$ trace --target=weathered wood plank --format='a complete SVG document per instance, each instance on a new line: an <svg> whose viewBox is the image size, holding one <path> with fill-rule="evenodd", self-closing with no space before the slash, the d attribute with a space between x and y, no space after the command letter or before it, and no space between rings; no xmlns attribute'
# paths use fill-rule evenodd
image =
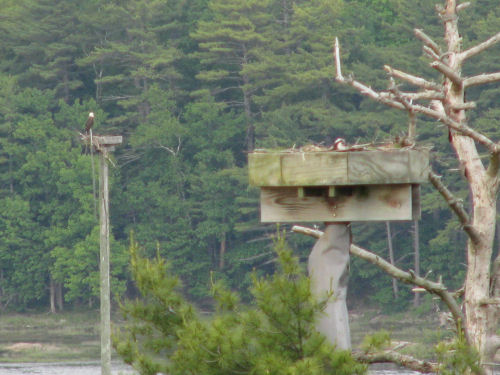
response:
<svg viewBox="0 0 500 375"><path fill-rule="evenodd" d="M324 193L320 197L317 193L308 195L306 188L304 198L297 197L297 188L291 187L267 187L261 189L261 222L311 222L328 221L332 222L351 221L376 221L399 220L412 220L412 192L411 185L393 184L395 185L381 185L359 186L336 188L336 197L328 197L328 187L324 187Z"/></svg>
<svg viewBox="0 0 500 375"><path fill-rule="evenodd" d="M336 152L297 152L289 153L283 152L253 153L248 155L250 184L257 186L317 186L330 185L334 186L355 185L382 184L422 183L427 181L427 177L429 166L429 150L375 150L373 151Z"/></svg>
<svg viewBox="0 0 500 375"><path fill-rule="evenodd" d="M248 167L250 184L256 186L276 186L283 185L281 174L281 153L252 153L248 155Z"/></svg>
<svg viewBox="0 0 500 375"><path fill-rule="evenodd" d="M93 137L95 141L96 141L101 145L117 145L122 143L123 141L123 137L121 136L96 136L94 135Z"/></svg>
<svg viewBox="0 0 500 375"><path fill-rule="evenodd" d="M301 153L285 154L281 156L281 173L283 185L288 186L310 186L347 184L347 178L346 172L347 168L347 153L305 152Z"/></svg>
<svg viewBox="0 0 500 375"><path fill-rule="evenodd" d="M395 151L379 151L353 152L349 153L348 164L348 180L350 184L378 184L401 183L406 183L410 182L409 175L409 156L407 151L393 150Z"/></svg>
<svg viewBox="0 0 500 375"><path fill-rule="evenodd" d="M424 183L428 181L429 167L429 150L409 150L409 168L410 166L409 174L409 178L410 182L415 183Z"/></svg>

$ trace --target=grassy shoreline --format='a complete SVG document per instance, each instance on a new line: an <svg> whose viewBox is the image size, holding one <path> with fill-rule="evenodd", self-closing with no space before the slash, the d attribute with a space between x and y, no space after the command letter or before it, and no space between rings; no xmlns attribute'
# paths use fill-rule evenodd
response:
<svg viewBox="0 0 500 375"><path fill-rule="evenodd" d="M100 357L99 320L99 311L88 311L84 312L65 312L56 314L44 313L16 314L0 314L0 362L7 363L48 362L81 362L98 361ZM431 359L434 352L434 345L441 340L451 336L451 331L438 328L437 317L430 314L422 318L411 313L404 313L384 315L374 310L365 310L361 312L354 312L350 314L352 342L354 347L359 347L365 335L375 333L381 330L385 330L389 332L393 341L397 343L407 343L403 350L408 353ZM115 326L121 324L118 315L112 318Z"/></svg>
<svg viewBox="0 0 500 375"><path fill-rule="evenodd" d="M55 362L78 361L91 361L98 360L100 355L99 342L99 311L89 311L85 312L66 312L55 314L46 313L14 314L0 314L0 362L16 363L27 362Z"/></svg>

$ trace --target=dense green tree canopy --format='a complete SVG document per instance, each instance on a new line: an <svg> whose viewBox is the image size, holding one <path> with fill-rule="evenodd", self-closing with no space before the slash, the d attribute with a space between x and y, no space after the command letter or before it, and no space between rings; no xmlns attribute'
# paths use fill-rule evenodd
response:
<svg viewBox="0 0 500 375"><path fill-rule="evenodd" d="M48 305L50 282L59 283L68 304L92 303L96 298L97 241L91 158L80 154L79 134L89 111L96 112L95 133L124 135L125 143L114 153L116 168L112 168L111 217L113 234L112 265L116 293L132 293L125 249L131 230L149 257L158 252L171 262L189 297L203 304L209 294L211 270L232 287L244 290L251 283L250 270L263 273L274 271L270 237L276 227L259 224L258 190L247 186L245 153L255 147L277 148L310 143L330 143L339 136L350 142L386 141L405 131L408 118L371 102L335 83L331 44L335 36L341 37L346 72L352 70L379 88L385 86L383 64L418 73L434 74L422 69L420 43L413 38L412 28L422 27L438 41L441 24L434 14L433 0L251 0L207 0L185 1L136 0L116 1L0 0L0 137L0 307L21 309ZM420 234L422 270L430 269L458 287L463 274L464 236L457 232L458 224L436 193L424 186ZM368 301L393 306L389 278L356 259L351 272L351 303ZM500 28L500 11L495 0L477 0L461 20L465 46L484 39ZM446 131L420 118L417 131L420 144L434 145L432 158L436 172L459 170L450 157ZM498 84L471 95L480 103L470 118L480 130L498 139L499 108L495 105L500 91ZM387 241L384 223L354 226L355 240L386 257ZM411 224L394 223L395 262L403 268L413 268ZM467 68L479 72L498 70L498 47ZM461 199L468 195L459 173L446 173L446 181ZM289 236L294 251L304 259L312 246L311 240ZM411 299L411 291L403 286L398 305L403 309Z"/></svg>

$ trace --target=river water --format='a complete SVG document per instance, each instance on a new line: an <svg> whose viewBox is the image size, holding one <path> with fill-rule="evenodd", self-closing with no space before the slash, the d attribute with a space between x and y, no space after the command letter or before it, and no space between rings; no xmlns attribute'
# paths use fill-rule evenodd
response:
<svg viewBox="0 0 500 375"><path fill-rule="evenodd" d="M99 363L34 363L12 364L5 364L0 363L0 375L100 375L101 373ZM416 375L420 373L405 370L389 369L382 369L377 367L370 370L368 375ZM112 368L112 375L136 375L132 368L124 364L118 363L113 363Z"/></svg>

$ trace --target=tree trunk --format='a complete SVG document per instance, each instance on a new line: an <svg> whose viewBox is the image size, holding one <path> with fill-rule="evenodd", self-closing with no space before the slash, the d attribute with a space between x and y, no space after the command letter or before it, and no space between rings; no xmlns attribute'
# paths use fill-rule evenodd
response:
<svg viewBox="0 0 500 375"><path fill-rule="evenodd" d="M466 325L470 338L479 350L481 354L483 362L491 362L493 358L489 358L487 344L488 340L488 336L496 331L496 327L495 306L483 303L490 298L490 269L495 228L496 208L494 198L488 188L484 185L480 183L475 183L470 185L475 199L473 224L482 235L482 239L481 243L475 244L470 240L468 241L467 252L468 265L465 286Z"/></svg>
<svg viewBox="0 0 500 375"><path fill-rule="evenodd" d="M56 304L59 311L63 311L64 306L63 305L63 296L62 283L58 282L57 281L55 290L56 294Z"/></svg>
<svg viewBox="0 0 500 375"><path fill-rule="evenodd" d="M308 270L311 280L311 288L314 294L322 299L331 292L333 296L328 302L317 323L317 330L325 335L329 342L343 350L349 350L351 346L350 332L346 302L347 288L349 273L349 253L351 242L351 233L350 226L344 223L327 223L324 234L318 239L309 256L308 263Z"/></svg>
<svg viewBox="0 0 500 375"><path fill-rule="evenodd" d="M420 276L420 257L419 234L419 224L418 220L414 220L413 223L413 229L414 251L414 268L415 274L416 276ZM418 292L414 294L413 305L414 307L418 307L420 304L420 292L419 294Z"/></svg>
<svg viewBox="0 0 500 375"><path fill-rule="evenodd" d="M451 142L471 189L473 212L472 225L481 235L481 243L474 243L469 238L467 246L467 272L465 284L465 301L466 319L465 326L471 341L478 348L483 362L491 362L493 358L488 358L486 347L489 333L496 330L495 318L492 314L492 308L488 305L484 305L484 301L489 298L490 286L490 269L494 236L495 231L497 182L489 178L479 156L473 139L467 136L451 133ZM456 0L447 0L443 16L443 20L445 24L445 39L448 45L448 67L459 76L461 76L462 62L457 55L461 52L461 38L458 31L458 19L456 11ZM465 110L455 110L464 104L464 86L460 86L447 77L444 84L445 94L444 108L448 117L461 124L466 124Z"/></svg>
<svg viewBox="0 0 500 375"><path fill-rule="evenodd" d="M441 122L448 127L450 142L457 156L460 168L469 185L472 211L468 213L448 189L440 184L433 172L429 173L429 178L457 216L464 231L468 235L467 250L467 271L465 283L465 321L456 325L463 327L469 343L478 349L485 373L492 374L492 369L488 367L500 345L500 335L496 335L500 304L494 297L500 295L500 258L493 260L493 243L496 226L496 202L498 193L500 157L500 143L492 141L488 136L468 126L465 109L475 108L475 103L465 103L465 90L470 87L500 81L500 72L482 74L471 77L462 77L462 63L500 42L500 32L480 44L461 51L462 39L458 30L458 12L466 9L470 2L462 2L458 5L456 0L444 0L445 6L437 5L436 8L444 24L444 39L447 48L444 50L420 29L415 29L415 34L424 44L424 53L432 60L430 66L440 72L444 79L441 85L410 74L385 67L391 76L392 83L389 91L379 93L352 78L344 78L341 71L338 42L335 46L336 81L350 85L368 97L392 107L407 111L424 114ZM426 97L431 101L430 105L413 104L414 93L402 93L394 83L396 79L406 81L419 88L423 99L429 90L438 95L437 99ZM476 142L488 148L490 158L488 169L484 166L476 146ZM461 320L460 314L455 314L455 319Z"/></svg>
<svg viewBox="0 0 500 375"><path fill-rule="evenodd" d="M223 237L220 243L219 254L219 270L221 270L224 268L225 264L225 260L226 244L226 233L223 233Z"/></svg>
<svg viewBox="0 0 500 375"><path fill-rule="evenodd" d="M394 261L394 257L393 246L391 229L389 221L386 221L386 229L388 245L389 256L390 264L395 266ZM397 281L395 278L392 278L392 285L394 298L397 299L398 297L398 293L399 293Z"/></svg>
<svg viewBox="0 0 500 375"><path fill-rule="evenodd" d="M50 283L49 287L50 293L50 309L51 313L55 314L56 313L55 294L55 283L53 279L51 277L50 279Z"/></svg>
<svg viewBox="0 0 500 375"><path fill-rule="evenodd" d="M243 97L244 110L246 117L246 123L247 127L246 132L246 141L247 151L249 152L253 151L254 148L255 130L252 117L251 102L251 93L249 88L250 81L248 75L244 74L242 75L243 85L242 89ZM242 69L248 64L248 59L246 49L244 43L242 47L244 52L242 59Z"/></svg>

